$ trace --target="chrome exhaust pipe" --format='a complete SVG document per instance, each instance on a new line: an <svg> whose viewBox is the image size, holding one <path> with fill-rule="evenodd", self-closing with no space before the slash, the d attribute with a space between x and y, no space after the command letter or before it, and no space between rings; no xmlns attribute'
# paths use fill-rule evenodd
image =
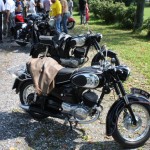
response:
<svg viewBox="0 0 150 150"><path fill-rule="evenodd" d="M29 106L27 105L20 105L21 108L25 110L29 110Z"/></svg>

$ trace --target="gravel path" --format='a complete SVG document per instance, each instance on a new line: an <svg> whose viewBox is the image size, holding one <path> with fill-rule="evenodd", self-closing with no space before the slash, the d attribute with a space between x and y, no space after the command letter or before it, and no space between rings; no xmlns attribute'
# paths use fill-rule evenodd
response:
<svg viewBox="0 0 150 150"><path fill-rule="evenodd" d="M50 117L40 122L34 120L26 113L22 111L19 107L19 96L14 93L16 92L11 90L14 79L7 73L6 69L15 65L19 65L25 62L30 58L29 54L30 50L30 46L28 45L24 48L19 46L15 43L6 43L6 40L5 43L0 45L0 86L1 84L0 93L0 150L33 150L31 149L38 150L118 150L122 149L112 138L105 135L105 120L107 111L109 107L114 101L114 96L107 97L103 103L104 109L101 116L99 120L94 123L86 125L78 125L77 128L72 131L69 130L69 125L63 125L63 121L59 119L55 119ZM150 150L150 139L144 146L138 149L146 150Z"/></svg>

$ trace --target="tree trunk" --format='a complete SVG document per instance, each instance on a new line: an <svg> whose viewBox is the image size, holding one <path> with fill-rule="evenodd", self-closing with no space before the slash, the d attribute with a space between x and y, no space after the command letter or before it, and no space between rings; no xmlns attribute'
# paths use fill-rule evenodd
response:
<svg viewBox="0 0 150 150"><path fill-rule="evenodd" d="M134 31L141 29L141 28L143 24L144 9L145 4L145 0L137 0L137 6L135 18L134 27Z"/></svg>

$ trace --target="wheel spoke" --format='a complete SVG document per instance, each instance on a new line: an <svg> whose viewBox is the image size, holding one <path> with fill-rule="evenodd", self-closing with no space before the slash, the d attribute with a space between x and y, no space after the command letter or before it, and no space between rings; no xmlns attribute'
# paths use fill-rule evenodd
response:
<svg viewBox="0 0 150 150"><path fill-rule="evenodd" d="M132 104L131 107L135 116L135 118L137 122L137 124L135 125L133 124L132 117L131 117L129 112L125 112L128 113L124 115L124 114L123 110L119 117L118 120L118 129L120 134L125 140L130 141L136 141L141 139L149 132L150 124L150 119L149 112L141 105L136 104Z"/></svg>

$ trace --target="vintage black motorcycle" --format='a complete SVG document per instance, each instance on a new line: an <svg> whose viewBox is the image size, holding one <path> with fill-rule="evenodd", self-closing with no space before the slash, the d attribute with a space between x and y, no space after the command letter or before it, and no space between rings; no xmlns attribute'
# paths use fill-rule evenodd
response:
<svg viewBox="0 0 150 150"><path fill-rule="evenodd" d="M49 95L38 95L35 91L33 81L30 74L25 67L16 69L13 68L11 73L16 75L17 77L14 83L13 87L20 96L21 107L27 112L35 119L43 119L49 116L58 118L66 120L72 125L72 123L88 124L93 122L97 120L101 114L103 108L101 105L104 95L109 94L113 89L118 96L118 98L109 109L106 120L106 134L113 137L120 145L126 148L136 148L143 145L150 137L150 94L145 91L138 89L133 88L131 94L127 94L123 86L122 82L126 81L130 73L130 69L126 66L121 65L117 66L114 65L114 61L112 61L112 64L107 64L104 66L96 65L82 68L78 69L70 68L64 68L59 71L55 78L55 87ZM96 92L97 88L101 88L101 92L99 91Z"/></svg>
<svg viewBox="0 0 150 150"><path fill-rule="evenodd" d="M54 27L54 19L49 19L48 14L43 14L44 13L40 14L31 14L26 17L28 18L25 18L25 22L17 22L15 27L14 28L15 33L14 36L16 43L20 45L21 46L25 46L29 43L32 43L32 35L34 29L36 29L32 26L36 25L38 28L38 35L53 35L57 32L56 31Z"/></svg>
<svg viewBox="0 0 150 150"><path fill-rule="evenodd" d="M115 65L119 65L120 63L116 53L115 53L111 50L107 50L106 46L104 45L100 47L99 42L100 42L102 38L102 34L98 33L94 34L94 33L90 31L86 34L74 36L67 35L69 34L62 33L52 36L37 36L36 30L33 37L37 39L32 46L31 49L30 55L34 58L46 56L47 57L51 57L58 61L60 64L66 67L70 67L75 68L85 64L89 59L88 55L92 47L94 47L94 48L97 52L93 58L91 63L92 65L102 63L101 54L100 55L101 51L106 58L107 62L108 63L109 63L111 58L115 58Z"/></svg>

